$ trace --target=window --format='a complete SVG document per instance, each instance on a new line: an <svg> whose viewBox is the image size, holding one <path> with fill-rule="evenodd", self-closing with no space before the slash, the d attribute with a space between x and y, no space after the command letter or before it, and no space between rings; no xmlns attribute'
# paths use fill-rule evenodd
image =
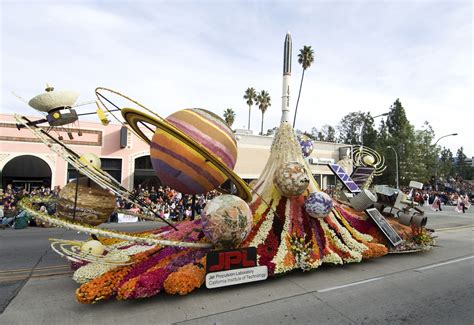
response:
<svg viewBox="0 0 474 325"><path fill-rule="evenodd" d="M122 159L110 158L101 158L101 168L119 182L121 182L122 166ZM73 179L77 177L77 172L74 167L70 164L68 164L68 168L67 179L68 183L71 179Z"/></svg>

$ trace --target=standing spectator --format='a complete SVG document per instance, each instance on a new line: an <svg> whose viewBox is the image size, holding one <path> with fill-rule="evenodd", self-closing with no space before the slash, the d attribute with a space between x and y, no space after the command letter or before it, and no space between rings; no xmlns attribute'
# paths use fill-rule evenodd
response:
<svg viewBox="0 0 474 325"><path fill-rule="evenodd" d="M432 206L430 207L435 211L442 211L441 206L441 199L437 196L439 195L435 195Z"/></svg>

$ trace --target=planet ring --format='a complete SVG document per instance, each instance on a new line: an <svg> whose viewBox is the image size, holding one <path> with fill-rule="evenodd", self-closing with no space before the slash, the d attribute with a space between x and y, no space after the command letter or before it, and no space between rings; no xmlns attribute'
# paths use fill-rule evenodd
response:
<svg viewBox="0 0 474 325"><path fill-rule="evenodd" d="M252 198L248 185L223 162L212 154L203 146L164 119L159 119L155 116L147 114L131 108L123 108L121 111L123 117L128 124L140 138L148 144L152 143L151 141L138 126L138 123L148 123L162 130L168 134L174 137L195 151L220 171L227 176L230 181L236 186L237 191L236 195L248 202L250 202Z"/></svg>

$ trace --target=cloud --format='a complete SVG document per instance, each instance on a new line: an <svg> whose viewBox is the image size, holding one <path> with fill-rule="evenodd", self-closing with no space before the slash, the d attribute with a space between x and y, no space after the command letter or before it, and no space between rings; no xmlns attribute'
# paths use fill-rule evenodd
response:
<svg viewBox="0 0 474 325"><path fill-rule="evenodd" d="M53 84L57 89L73 89L81 92L80 101L94 99L93 89L99 85L117 89L153 108L164 117L184 107L203 107L222 115L225 108L232 107L237 113L235 127L247 127L248 108L242 97L246 88L250 86L271 92L272 105L265 115L265 130L278 125L280 118L282 49L285 32L291 30L293 38L293 57L292 100L295 105L302 68L297 63L297 51L304 45L311 45L315 51L315 63L306 71L296 127L307 130L327 124L336 125L343 116L354 110L372 111L373 115L387 111L396 98L400 98L412 123L418 128L427 119L439 135L451 133L454 127L460 136L442 141L454 151L463 144L468 155L474 154L469 122L472 118L472 14L470 2L445 3L403 2L377 3L347 2L300 2L296 5L284 2L138 2L6 2L2 3L1 57L2 81L1 94L1 112L20 111L27 115L34 112L9 93L14 91L29 99L42 91L46 82ZM255 106L252 111L252 129L259 132L261 114Z"/></svg>

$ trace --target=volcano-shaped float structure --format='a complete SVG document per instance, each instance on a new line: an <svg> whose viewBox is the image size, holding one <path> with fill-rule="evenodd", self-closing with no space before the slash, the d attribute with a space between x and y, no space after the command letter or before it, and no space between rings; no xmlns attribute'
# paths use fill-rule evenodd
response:
<svg viewBox="0 0 474 325"><path fill-rule="evenodd" d="M76 229L96 235L102 244L99 256L81 259L78 247L62 250L71 252L73 266L76 270L73 279L82 285L76 290L76 298L81 303L95 303L115 296L119 300L149 297L164 291L170 294L187 294L202 286L206 277L207 254L217 249L256 248L256 262L259 267L265 267L270 277L298 269L305 271L317 268L323 263L338 264L359 262L363 259L385 255L392 248L386 238L373 221L362 211L356 211L348 205L332 199L320 189L311 172L289 120L291 63L291 36L287 33L284 45L282 119L273 141L268 162L252 189L252 196L242 180L217 157L211 156L210 152L195 140L157 117L127 109L122 113L137 134L142 133L138 127L139 121L143 120L157 127L157 132L164 129L167 136L174 136L196 154L196 162L208 162L234 183L242 187L238 192L239 196L223 195L208 202L201 218L179 222L173 225L136 234L111 233L103 229L91 228L75 225ZM415 240L409 227L404 227L391 219L392 226L406 241ZM110 254L110 260L125 261L122 265L100 262ZM59 245L82 245L77 242L55 241ZM159 159L168 159L165 151L159 153ZM52 220L38 212L33 213L47 221ZM85 243L80 250L87 252ZM151 143L150 139L144 137L144 142ZM67 227L73 227L69 224L63 223Z"/></svg>

